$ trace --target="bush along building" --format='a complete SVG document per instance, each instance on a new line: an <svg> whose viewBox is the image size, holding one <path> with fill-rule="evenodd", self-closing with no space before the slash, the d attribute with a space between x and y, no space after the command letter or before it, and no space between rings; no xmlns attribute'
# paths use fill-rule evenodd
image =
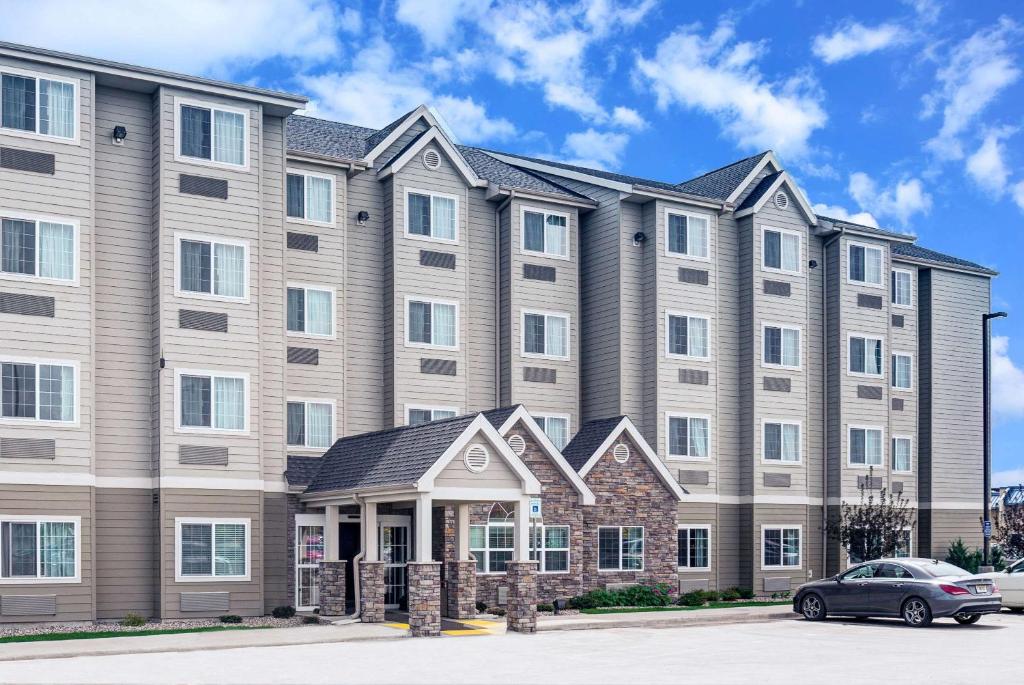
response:
<svg viewBox="0 0 1024 685"><path fill-rule="evenodd" d="M409 608L414 633L433 634L442 615L466 616L478 601L505 606L511 628L530 632L536 603L622 583L668 583L674 592L733 587L770 595L844 567L847 555L823 533L823 522L864 488L900 491L916 512L904 553L939 557L956 537L979 545L982 431L980 313L988 311L992 270L920 247L912 236L816 215L775 154L766 151L686 181L659 181L459 145L426 106L375 129L295 115L304 97L9 44L0 44L0 217L1 221L0 622L104 620L135 613L166 618L262 614L281 604L380 621L387 607Z"/></svg>

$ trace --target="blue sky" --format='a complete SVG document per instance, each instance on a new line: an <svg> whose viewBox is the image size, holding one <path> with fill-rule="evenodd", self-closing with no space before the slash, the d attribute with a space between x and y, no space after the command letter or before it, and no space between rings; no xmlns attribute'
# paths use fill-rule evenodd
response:
<svg viewBox="0 0 1024 685"><path fill-rule="evenodd" d="M994 345L996 482L1024 482L1024 284L1024 144L1024 10L1019 2L754 0L736 3L686 2L678 0L524 0L409 0L333 2L326 0L212 0L135 1L130 12L111 13L107 2L40 0L4 8L3 39L309 94L311 114L377 128L424 101L436 107L462 142L614 169L675 182L769 147L774 149L820 211L919 235L921 243L1001 270L993 286L994 306L1011 314L997 325Z"/></svg>

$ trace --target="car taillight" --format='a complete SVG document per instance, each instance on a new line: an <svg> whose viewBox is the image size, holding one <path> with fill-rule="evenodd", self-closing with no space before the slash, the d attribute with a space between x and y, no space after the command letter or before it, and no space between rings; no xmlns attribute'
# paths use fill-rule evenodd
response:
<svg viewBox="0 0 1024 685"><path fill-rule="evenodd" d="M999 588L994 582L991 589L991 593L995 594L999 593Z"/></svg>
<svg viewBox="0 0 1024 685"><path fill-rule="evenodd" d="M967 595L971 593L965 588L958 586L954 585L940 584L940 588L946 593L952 595Z"/></svg>

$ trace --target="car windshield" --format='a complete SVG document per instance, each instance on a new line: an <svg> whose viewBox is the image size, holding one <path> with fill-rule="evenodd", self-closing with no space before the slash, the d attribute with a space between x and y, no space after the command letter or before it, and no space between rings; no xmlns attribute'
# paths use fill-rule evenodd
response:
<svg viewBox="0 0 1024 685"><path fill-rule="evenodd" d="M965 570L952 564L945 562L934 562L936 563L922 564L921 566L928 574L934 577L963 576L972 575Z"/></svg>

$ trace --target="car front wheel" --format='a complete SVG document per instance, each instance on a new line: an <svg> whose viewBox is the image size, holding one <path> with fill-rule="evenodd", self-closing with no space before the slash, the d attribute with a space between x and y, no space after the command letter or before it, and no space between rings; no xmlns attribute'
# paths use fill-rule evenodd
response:
<svg viewBox="0 0 1024 685"><path fill-rule="evenodd" d="M978 614L966 614L962 613L954 615L954 619L961 625L968 625L973 624L979 621L982 615Z"/></svg>
<svg viewBox="0 0 1024 685"><path fill-rule="evenodd" d="M927 627L932 621L932 613L927 603L923 600L916 597L912 597L905 602L901 612L904 620L907 625L913 627Z"/></svg>
<svg viewBox="0 0 1024 685"><path fill-rule="evenodd" d="M801 603L801 611L804 618L811 621L815 621L824 619L826 615L825 607L822 599L818 594L811 593L804 597Z"/></svg>

